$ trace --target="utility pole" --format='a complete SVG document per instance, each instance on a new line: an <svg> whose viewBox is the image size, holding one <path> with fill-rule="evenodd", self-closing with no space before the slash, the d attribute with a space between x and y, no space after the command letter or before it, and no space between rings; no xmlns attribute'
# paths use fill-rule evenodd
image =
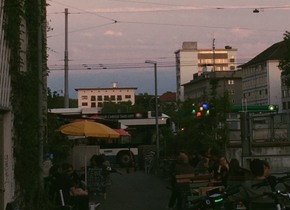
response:
<svg viewBox="0 0 290 210"><path fill-rule="evenodd" d="M153 64L154 66L154 78L155 96L155 117L156 135L156 149L157 159L159 162L160 152L160 141L159 128L159 124L158 119L159 121L158 104L158 99L157 80L157 63L156 61L146 60L145 63Z"/></svg>
<svg viewBox="0 0 290 210"><path fill-rule="evenodd" d="M69 108L69 95L68 78L68 10L69 9L65 8L65 44L64 61L64 108Z"/></svg>
<svg viewBox="0 0 290 210"><path fill-rule="evenodd" d="M43 117L44 113L43 106L43 93L44 89L43 70L43 57L42 59L43 51L42 45L43 41L43 34L42 36L43 30L43 24L42 19L43 9L42 5L41 0L38 0L38 32L37 30L38 36L37 40L38 48L38 98L38 120L39 125L38 129L39 147L39 164L41 169L42 169L43 159L43 152L44 132L44 124ZM41 171L39 176L40 182L43 188L43 175L42 171Z"/></svg>
<svg viewBox="0 0 290 210"><path fill-rule="evenodd" d="M213 71L215 71L215 38L214 36L212 45L213 51Z"/></svg>

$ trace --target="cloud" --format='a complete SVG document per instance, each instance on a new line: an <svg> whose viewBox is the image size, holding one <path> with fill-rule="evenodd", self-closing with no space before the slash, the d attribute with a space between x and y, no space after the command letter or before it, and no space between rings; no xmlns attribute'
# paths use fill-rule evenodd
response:
<svg viewBox="0 0 290 210"><path fill-rule="evenodd" d="M253 31L249 29L236 28L232 28L234 29L231 29L231 33L236 37L239 38L246 38L252 35L253 33Z"/></svg>
<svg viewBox="0 0 290 210"><path fill-rule="evenodd" d="M88 38L93 37L94 37L94 33L89 32L86 32L82 33L83 36Z"/></svg>
<svg viewBox="0 0 290 210"><path fill-rule="evenodd" d="M122 34L124 33L111 30L109 30L103 33L105 34L103 35L113 37L119 37L124 35Z"/></svg>

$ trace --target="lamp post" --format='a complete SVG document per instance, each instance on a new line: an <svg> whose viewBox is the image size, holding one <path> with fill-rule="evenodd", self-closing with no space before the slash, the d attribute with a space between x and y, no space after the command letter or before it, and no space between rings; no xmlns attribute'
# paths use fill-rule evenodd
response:
<svg viewBox="0 0 290 210"><path fill-rule="evenodd" d="M146 60L145 63L153 64L154 66L154 78L155 94L155 117L156 133L156 148L157 158L159 161L159 149L160 151L159 145L160 141L159 143L159 131L158 116L159 118L158 111L158 106L157 89L157 63L156 61Z"/></svg>

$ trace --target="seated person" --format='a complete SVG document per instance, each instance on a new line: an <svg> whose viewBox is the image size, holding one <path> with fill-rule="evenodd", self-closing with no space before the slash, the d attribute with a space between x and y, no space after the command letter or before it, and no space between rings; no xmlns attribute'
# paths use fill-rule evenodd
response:
<svg viewBox="0 0 290 210"><path fill-rule="evenodd" d="M56 182L57 189L62 191L65 204L76 206L78 210L88 210L89 206L89 201L88 192L82 189L77 187L76 184L75 179L73 175L73 169L72 165L68 164L63 164L61 174L57 177Z"/></svg>
<svg viewBox="0 0 290 210"><path fill-rule="evenodd" d="M265 193L269 192L270 194L272 191L271 186L269 185L265 176L265 172L264 161L257 159L255 159L251 161L250 165L250 169L252 173L253 177L251 180L248 180L243 183L241 189L240 187L240 192L237 193L228 197L228 200L236 203L242 201L249 210L257 209L270 210L275 209L275 207L274 200L272 199L268 196L263 193ZM232 204L230 208L229 206L225 209L235 209Z"/></svg>

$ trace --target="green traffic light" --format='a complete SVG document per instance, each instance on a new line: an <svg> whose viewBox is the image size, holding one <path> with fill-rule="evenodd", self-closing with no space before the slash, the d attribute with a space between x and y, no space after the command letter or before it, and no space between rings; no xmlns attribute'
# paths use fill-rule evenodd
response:
<svg viewBox="0 0 290 210"><path fill-rule="evenodd" d="M275 110L275 106L273 105L269 105L268 109L271 111L274 111Z"/></svg>

